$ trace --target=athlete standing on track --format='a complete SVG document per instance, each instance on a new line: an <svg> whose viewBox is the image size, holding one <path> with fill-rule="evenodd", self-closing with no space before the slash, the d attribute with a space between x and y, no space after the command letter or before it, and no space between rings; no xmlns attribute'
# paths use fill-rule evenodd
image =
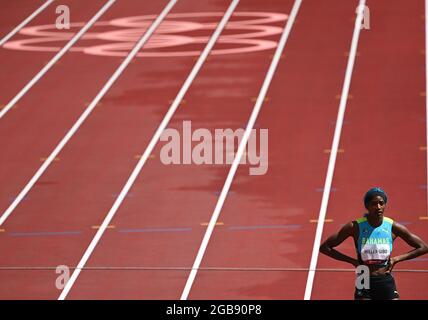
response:
<svg viewBox="0 0 428 320"><path fill-rule="evenodd" d="M370 289L357 289L356 287L354 298L358 300L384 300L399 299L394 279L391 273L394 266L399 262L415 258L428 252L428 247L426 243L417 236L413 234L404 226L384 216L384 212L388 198L385 192L379 188L372 188L366 194L364 198L364 203L368 213L364 217L348 223L341 228L339 232L332 235L321 245L320 252L338 260L350 263L354 266L364 265L368 267L370 271ZM357 259L352 258L333 249L349 237L353 237L356 250L357 250ZM398 237L402 238L409 246L415 249L405 254L393 257L391 256L394 240Z"/></svg>

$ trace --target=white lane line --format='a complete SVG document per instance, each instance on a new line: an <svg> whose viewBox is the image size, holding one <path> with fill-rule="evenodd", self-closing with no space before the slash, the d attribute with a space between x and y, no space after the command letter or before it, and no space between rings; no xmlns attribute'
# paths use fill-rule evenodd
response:
<svg viewBox="0 0 428 320"><path fill-rule="evenodd" d="M425 65L426 71L425 69L426 75L426 91L425 89L426 95L426 144L424 145L428 146L428 0L425 0ZM427 187L428 185L428 147L427 149L426 159L427 171ZM428 187L427 189L427 211L428 209ZM428 210L427 213L428 215Z"/></svg>
<svg viewBox="0 0 428 320"><path fill-rule="evenodd" d="M51 59L32 79L0 112L0 119L29 91L51 68L87 31L100 17L101 15L105 13L108 9L116 0L109 0L102 8L72 39Z"/></svg>
<svg viewBox="0 0 428 320"><path fill-rule="evenodd" d="M359 8L355 23L351 47L340 102L335 129L328 166L324 188L315 237L310 264L304 298L306 300L310 300L311 296L319 252L319 248L321 240L330 193L335 166L339 145L348 96L356 55L360 33L362 23L365 4L366 0L360 0L358 8Z"/></svg>
<svg viewBox="0 0 428 320"><path fill-rule="evenodd" d="M0 218L0 227L14 210L49 166L55 159L64 147L73 136L88 117L98 103L115 82L138 52L148 40L165 17L178 0L171 0L162 12L157 18L146 32L139 40L135 46L121 64L87 108L73 126L68 132L36 173Z"/></svg>
<svg viewBox="0 0 428 320"><path fill-rule="evenodd" d="M0 46L1 46L5 43L11 38L25 26L32 20L41 12L55 0L48 0L40 7L35 11L15 28L10 32L3 38L0 41Z"/></svg>
<svg viewBox="0 0 428 320"><path fill-rule="evenodd" d="M263 84L254 107L245 131L233 162L225 182L205 233L196 257L193 266L186 283L180 299L183 300L187 300L189 294L201 263L213 231L232 183L234 177L246 147L250 135L262 106L271 82L274 75L290 33L297 14L303 0L296 0L294 4L275 53Z"/></svg>
<svg viewBox="0 0 428 320"><path fill-rule="evenodd" d="M192 70L176 97L161 123L156 131L149 144L127 181L116 200L81 259L76 269L73 273L62 292L58 300L64 300L75 282L81 271L84 267L102 236L134 183L161 136L189 88L202 66L231 16L240 0L233 0L231 4L220 22L208 43Z"/></svg>

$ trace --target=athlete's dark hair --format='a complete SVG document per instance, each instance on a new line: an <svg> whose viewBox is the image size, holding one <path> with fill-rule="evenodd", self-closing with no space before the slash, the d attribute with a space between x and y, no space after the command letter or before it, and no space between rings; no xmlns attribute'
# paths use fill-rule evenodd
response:
<svg viewBox="0 0 428 320"><path fill-rule="evenodd" d="M376 187L367 191L367 192L364 197L364 204L367 209L370 202L374 197L378 196L382 197L386 204L388 199L386 194L385 191L378 187Z"/></svg>

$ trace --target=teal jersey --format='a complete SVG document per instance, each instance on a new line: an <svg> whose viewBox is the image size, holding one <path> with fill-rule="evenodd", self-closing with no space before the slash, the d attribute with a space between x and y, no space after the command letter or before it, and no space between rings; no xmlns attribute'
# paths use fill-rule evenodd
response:
<svg viewBox="0 0 428 320"><path fill-rule="evenodd" d="M359 234L357 242L357 254L362 262L367 265L376 265L385 266L387 265L393 249L393 241L392 230L393 220L384 216L381 226L374 227L369 224L366 217L364 217L356 220L359 228Z"/></svg>

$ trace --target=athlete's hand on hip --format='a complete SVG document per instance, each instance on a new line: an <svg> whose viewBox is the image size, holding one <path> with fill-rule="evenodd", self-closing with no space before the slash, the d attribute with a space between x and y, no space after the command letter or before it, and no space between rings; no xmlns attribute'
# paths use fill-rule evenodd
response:
<svg viewBox="0 0 428 320"><path fill-rule="evenodd" d="M398 262L396 258L392 257L394 258L390 258L389 260L388 267L386 272L390 273L390 271L391 273L396 263Z"/></svg>

